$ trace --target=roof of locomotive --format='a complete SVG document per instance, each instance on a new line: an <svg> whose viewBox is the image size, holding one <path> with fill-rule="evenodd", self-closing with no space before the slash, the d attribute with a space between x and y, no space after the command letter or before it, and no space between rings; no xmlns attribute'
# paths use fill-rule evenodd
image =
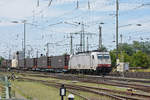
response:
<svg viewBox="0 0 150 100"><path fill-rule="evenodd" d="M96 51L92 51L80 52L76 53L76 55L83 54L95 54L93 53L102 54L109 54L109 52L103 52L96 50L98 51L94 50Z"/></svg>

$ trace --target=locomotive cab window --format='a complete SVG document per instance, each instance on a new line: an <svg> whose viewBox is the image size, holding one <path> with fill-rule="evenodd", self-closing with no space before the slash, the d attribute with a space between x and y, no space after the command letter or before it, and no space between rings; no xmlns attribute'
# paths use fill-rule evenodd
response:
<svg viewBox="0 0 150 100"><path fill-rule="evenodd" d="M103 55L99 54L97 55L98 59L102 59L103 57Z"/></svg>
<svg viewBox="0 0 150 100"><path fill-rule="evenodd" d="M109 59L109 55L104 55L104 59Z"/></svg>

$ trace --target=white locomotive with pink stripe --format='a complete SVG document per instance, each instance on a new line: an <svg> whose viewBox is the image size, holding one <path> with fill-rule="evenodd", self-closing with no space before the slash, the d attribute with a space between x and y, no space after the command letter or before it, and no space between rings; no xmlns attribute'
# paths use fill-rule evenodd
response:
<svg viewBox="0 0 150 100"><path fill-rule="evenodd" d="M94 52L90 52L80 53L75 55L71 55L70 57L69 64L69 70L74 72L78 71L87 73L92 72L96 72L97 74L101 74L110 72L111 70L111 60L109 52L100 52L96 51Z"/></svg>

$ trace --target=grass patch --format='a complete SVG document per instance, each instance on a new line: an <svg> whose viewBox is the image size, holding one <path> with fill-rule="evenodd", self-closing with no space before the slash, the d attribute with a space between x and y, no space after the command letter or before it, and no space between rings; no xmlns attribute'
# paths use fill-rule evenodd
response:
<svg viewBox="0 0 150 100"><path fill-rule="evenodd" d="M0 96L2 96L2 90L3 84L0 83Z"/></svg>
<svg viewBox="0 0 150 100"><path fill-rule="evenodd" d="M40 83L35 82L21 81L14 81L12 82L13 86L13 90L14 90L19 93L25 98L29 100L60 100L59 91L59 89L57 88L52 87L44 85ZM75 96L76 100L83 100L77 96ZM68 93L67 94L68 96Z"/></svg>
<svg viewBox="0 0 150 100"><path fill-rule="evenodd" d="M80 81L74 82L70 80L64 80L52 78L51 77L47 78L39 77L41 78L37 77L32 77L28 76L26 77L39 80L43 80L56 82L60 83L69 84L79 85L92 87L101 88L115 90L123 91L127 91L127 88L125 87L121 87L108 85L100 84L92 83L78 82ZM134 92L134 93L138 93L150 95L149 93L138 90L137 90L135 91Z"/></svg>
<svg viewBox="0 0 150 100"><path fill-rule="evenodd" d="M129 70L132 72L150 72L150 68L146 69L139 69Z"/></svg>
<svg viewBox="0 0 150 100"><path fill-rule="evenodd" d="M16 81L12 83L15 84L15 89L22 95L26 98L31 100L33 99L37 100L35 99L40 100L58 100L59 98L59 91L55 88L50 87L43 85L39 83L29 82L24 81L24 82L19 81Z"/></svg>
<svg viewBox="0 0 150 100"><path fill-rule="evenodd" d="M115 90L126 91L126 88L123 88L115 86L105 85L101 84L91 83L79 82L79 81L74 83L73 81L68 80L64 80L52 78L45 78L39 77L41 78L37 77L31 77L29 76L28 78L40 80L52 81L60 83L69 84L80 85L92 87L103 88L105 88Z"/></svg>

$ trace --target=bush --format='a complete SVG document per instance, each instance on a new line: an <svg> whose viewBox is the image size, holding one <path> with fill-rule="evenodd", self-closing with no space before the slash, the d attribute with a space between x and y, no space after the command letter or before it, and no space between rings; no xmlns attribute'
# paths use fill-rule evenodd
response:
<svg viewBox="0 0 150 100"><path fill-rule="evenodd" d="M139 67L148 68L150 64L149 59L149 58L146 54L141 52L142 51L137 51L139 52L134 53L131 58L131 63L130 61L131 65L131 66L135 67Z"/></svg>

